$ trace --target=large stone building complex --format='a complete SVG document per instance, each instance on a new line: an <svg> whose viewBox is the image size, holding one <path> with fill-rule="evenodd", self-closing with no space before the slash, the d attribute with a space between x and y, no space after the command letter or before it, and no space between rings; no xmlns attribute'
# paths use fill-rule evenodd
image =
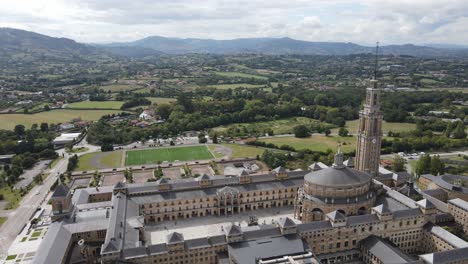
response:
<svg viewBox="0 0 468 264"><path fill-rule="evenodd" d="M338 150L331 168L321 163L313 164L308 171L290 171L281 167L264 174L254 175L243 173L237 176L202 176L190 179L172 180L162 178L157 181L139 184L118 183L114 186L78 189L73 192L60 183L52 197L54 223L50 225L45 239L34 257L34 263L209 263L217 264L232 263L244 264L305 263L468 263L468 243L438 225L446 222L461 221L468 214L466 206L458 201L444 202L423 193L424 199L415 200L401 193L413 193L414 190L402 191L400 176L379 168L382 115L380 111L379 92L376 81L371 81L371 88L367 88L367 99L360 117L356 166L351 161L343 162L343 154ZM378 180L383 179L392 187Z"/></svg>

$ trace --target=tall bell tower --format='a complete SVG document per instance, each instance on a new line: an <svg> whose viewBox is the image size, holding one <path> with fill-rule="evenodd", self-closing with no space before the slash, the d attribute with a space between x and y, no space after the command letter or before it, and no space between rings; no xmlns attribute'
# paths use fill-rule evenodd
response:
<svg viewBox="0 0 468 264"><path fill-rule="evenodd" d="M378 176L381 149L382 133L382 127L383 113L381 112L380 89L378 88L377 75L378 51L378 44L377 42L376 53L376 57L374 73L374 79L369 80L366 91L366 99L363 110L360 111L359 116L359 126L357 138L357 144L355 164L356 169L370 174L374 177Z"/></svg>

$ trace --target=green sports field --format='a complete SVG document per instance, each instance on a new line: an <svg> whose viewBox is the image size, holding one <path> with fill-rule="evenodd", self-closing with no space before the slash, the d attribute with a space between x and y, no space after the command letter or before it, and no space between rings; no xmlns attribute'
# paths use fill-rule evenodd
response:
<svg viewBox="0 0 468 264"><path fill-rule="evenodd" d="M214 158L206 146L191 146L189 147L184 147L162 148L158 149L136 150L126 152L125 161L126 166L138 165L147 164L154 164L159 161L161 162L165 161L172 162L178 160L178 161L201 160L206 160Z"/></svg>

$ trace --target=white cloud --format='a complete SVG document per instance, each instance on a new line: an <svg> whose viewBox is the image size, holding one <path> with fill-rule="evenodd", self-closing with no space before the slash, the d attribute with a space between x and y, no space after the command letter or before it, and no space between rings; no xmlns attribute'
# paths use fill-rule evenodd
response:
<svg viewBox="0 0 468 264"><path fill-rule="evenodd" d="M53 0L40 1L34 0L0 0L0 26L20 28L54 36L67 37L83 42L96 42L129 41L152 35L159 35L173 37L189 37L226 39L242 37L290 37L298 39L318 41L344 41L373 44L378 39L384 44L411 43L443 43L466 44L468 40L468 6L464 0L290 0L205 0L201 1L185 0Z"/></svg>

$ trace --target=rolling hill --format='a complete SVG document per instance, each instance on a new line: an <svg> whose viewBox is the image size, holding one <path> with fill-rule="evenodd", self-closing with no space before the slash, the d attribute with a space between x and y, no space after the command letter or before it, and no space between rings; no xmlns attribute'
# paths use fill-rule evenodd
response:
<svg viewBox="0 0 468 264"><path fill-rule="evenodd" d="M112 43L105 46L110 47L141 47L156 50L164 53L171 54L202 53L224 54L247 53L253 53L275 55L292 54L315 55L344 55L366 53L373 53L376 48L359 45L354 43L336 42L314 42L291 39L292 38L250 38L227 40L199 39L188 38L184 39L180 38L169 38L158 36L153 36L131 42L117 43ZM391 45L381 47L381 53L386 54L405 55L427 57L458 57L456 56L468 57L468 49L458 48L439 48L406 44L404 45Z"/></svg>

